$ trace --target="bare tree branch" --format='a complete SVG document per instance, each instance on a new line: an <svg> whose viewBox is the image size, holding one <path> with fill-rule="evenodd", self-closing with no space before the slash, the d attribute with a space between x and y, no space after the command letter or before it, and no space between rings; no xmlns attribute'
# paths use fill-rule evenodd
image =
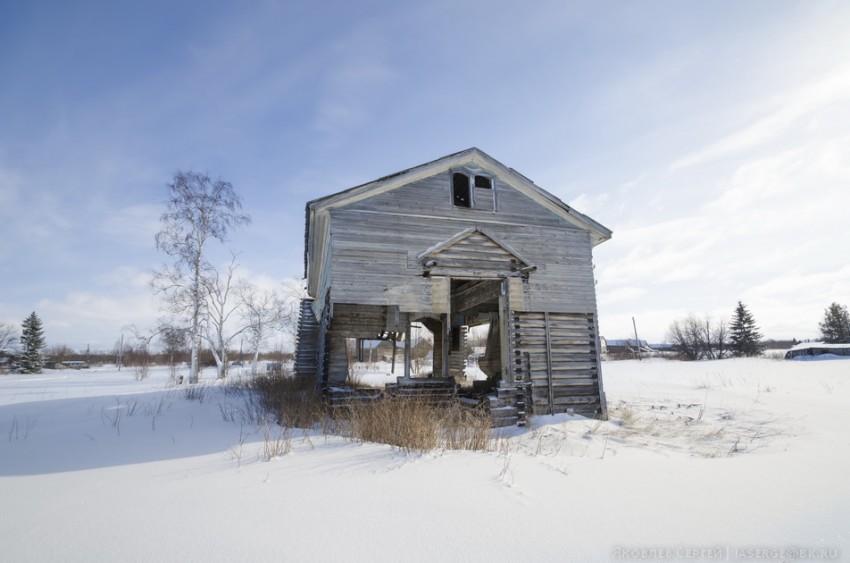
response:
<svg viewBox="0 0 850 563"><path fill-rule="evenodd" d="M701 319L692 313L685 318L676 320L669 326L667 338L679 351L680 356L684 359L691 361L703 359L719 359L725 357L728 353L729 336L726 321L722 318L717 324L713 323L711 317L707 315Z"/></svg>
<svg viewBox="0 0 850 563"><path fill-rule="evenodd" d="M212 180L208 175L189 171L178 171L168 186L170 195L166 203L166 210L161 217L161 229L156 236L157 249L172 257L174 262L155 273L152 283L157 291L163 294L167 308L175 317L187 320L190 327L191 362L189 383L198 382L199 362L203 318L208 312L206 308L208 291L203 287L207 280L212 277L213 271L206 258L207 243L212 239L226 243L228 233L233 229L250 224L250 216L241 212L242 206L241 198L235 193L231 184L220 179Z"/></svg>
<svg viewBox="0 0 850 563"><path fill-rule="evenodd" d="M18 340L17 330L13 326L6 323L0 322L0 354L10 353L14 349L14 345Z"/></svg>

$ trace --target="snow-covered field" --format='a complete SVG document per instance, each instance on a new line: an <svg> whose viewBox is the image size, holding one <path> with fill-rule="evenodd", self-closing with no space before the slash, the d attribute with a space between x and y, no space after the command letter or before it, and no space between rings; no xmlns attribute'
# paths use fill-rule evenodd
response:
<svg viewBox="0 0 850 563"><path fill-rule="evenodd" d="M183 389L168 386L168 372L154 370L149 379L136 382L133 371L95 370L0 376L0 561L471 561L720 560L829 560L850 555L850 361L798 362L757 359L686 363L660 360L605 363L602 369L612 420L604 422L561 416L534 417L532 428L502 430L491 452L444 451L407 455L385 445L359 444L316 430L294 433L289 453L267 461L262 429L224 420L244 399L211 381L190 401Z"/></svg>

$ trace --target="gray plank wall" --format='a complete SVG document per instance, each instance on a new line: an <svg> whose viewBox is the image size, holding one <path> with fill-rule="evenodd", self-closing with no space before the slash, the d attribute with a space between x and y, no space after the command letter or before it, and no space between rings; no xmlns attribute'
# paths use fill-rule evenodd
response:
<svg viewBox="0 0 850 563"><path fill-rule="evenodd" d="M589 234L543 207L497 178L494 188L496 211L492 211L492 200L487 202L488 209L460 208L452 206L450 192L450 173L446 172L338 209L331 210L331 250L332 262L328 278L333 302L399 306L402 311L432 312L432 280L424 277L417 256L429 248L470 227L478 227L488 232L538 267L523 287L523 304L512 302L514 308L534 311L595 313L595 296L591 257L591 240ZM476 194L476 208L484 198Z"/></svg>

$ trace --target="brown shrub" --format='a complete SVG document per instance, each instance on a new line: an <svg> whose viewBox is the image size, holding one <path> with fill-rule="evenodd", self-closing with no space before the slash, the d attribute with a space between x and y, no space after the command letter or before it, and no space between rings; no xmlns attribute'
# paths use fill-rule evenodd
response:
<svg viewBox="0 0 850 563"><path fill-rule="evenodd" d="M438 448L474 450L489 450L491 445L491 426L489 417L483 414L463 409L457 405L447 406L437 405L415 398L400 398L386 397L367 404L352 406L346 410L348 421L347 435L351 440L389 444L407 452L434 450Z"/></svg>
<svg viewBox="0 0 850 563"><path fill-rule="evenodd" d="M250 380L250 388L257 392L261 408L272 414L279 425L285 427L310 428L324 418L321 397L314 389L312 382L282 374L260 374Z"/></svg>

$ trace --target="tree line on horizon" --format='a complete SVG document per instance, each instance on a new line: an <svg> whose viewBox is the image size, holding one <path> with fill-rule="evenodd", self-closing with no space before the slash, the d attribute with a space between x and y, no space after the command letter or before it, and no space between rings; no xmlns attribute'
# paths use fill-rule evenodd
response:
<svg viewBox="0 0 850 563"><path fill-rule="evenodd" d="M716 322L708 315L700 317L692 313L685 317L672 322L668 329L667 340L673 345L681 359L690 361L706 359L720 359L728 357L757 357L765 351L765 342L754 317L745 304L740 299L733 313L732 321L728 322L723 318ZM819 322L820 338L824 343L850 343L850 315L846 306L834 302L825 310L823 319Z"/></svg>

